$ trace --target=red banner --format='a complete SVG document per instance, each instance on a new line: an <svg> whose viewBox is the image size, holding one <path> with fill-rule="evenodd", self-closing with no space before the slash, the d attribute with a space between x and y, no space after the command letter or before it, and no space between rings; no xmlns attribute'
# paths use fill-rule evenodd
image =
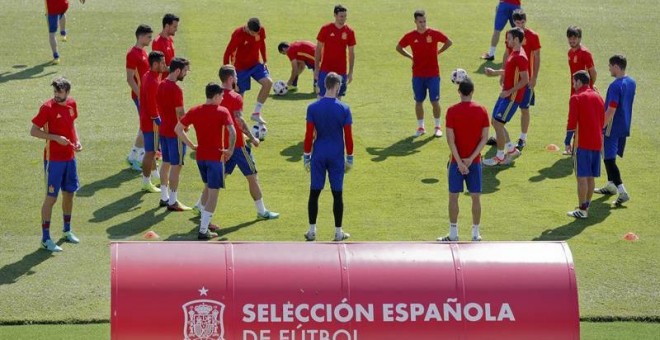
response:
<svg viewBox="0 0 660 340"><path fill-rule="evenodd" d="M111 329L112 339L338 340L395 339L579 339L579 318L577 289L571 253L565 242L438 243L272 243L120 242L112 244L112 272Z"/></svg>

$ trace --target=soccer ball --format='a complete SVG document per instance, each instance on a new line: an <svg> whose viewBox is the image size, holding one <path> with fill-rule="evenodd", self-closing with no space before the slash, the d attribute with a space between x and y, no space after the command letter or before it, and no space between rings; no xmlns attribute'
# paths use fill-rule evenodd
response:
<svg viewBox="0 0 660 340"><path fill-rule="evenodd" d="M458 84L463 81L468 77L467 71L463 70L465 69L458 68L454 70L453 70L451 74L451 82L455 84Z"/></svg>
<svg viewBox="0 0 660 340"><path fill-rule="evenodd" d="M267 129L265 125L261 124L255 124L252 128L252 134L261 141L263 141L265 138L267 133Z"/></svg>
<svg viewBox="0 0 660 340"><path fill-rule="evenodd" d="M287 82L285 82L281 80L277 80L273 85L273 90L274 94L278 96L282 96L287 94L288 90L286 83Z"/></svg>

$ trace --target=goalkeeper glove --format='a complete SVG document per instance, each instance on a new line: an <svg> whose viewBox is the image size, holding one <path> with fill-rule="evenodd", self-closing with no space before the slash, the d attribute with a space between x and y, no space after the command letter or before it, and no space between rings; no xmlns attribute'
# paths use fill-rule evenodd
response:
<svg viewBox="0 0 660 340"><path fill-rule="evenodd" d="M311 155L310 153L306 153L303 155L304 167L307 172L310 172L311 168Z"/></svg>
<svg viewBox="0 0 660 340"><path fill-rule="evenodd" d="M345 173L347 173L352 169L354 160L354 156L352 155L347 155L345 161Z"/></svg>

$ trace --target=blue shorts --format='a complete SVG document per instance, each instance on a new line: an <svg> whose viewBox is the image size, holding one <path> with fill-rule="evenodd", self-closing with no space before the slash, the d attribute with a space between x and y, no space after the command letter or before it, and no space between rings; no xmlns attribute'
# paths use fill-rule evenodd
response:
<svg viewBox="0 0 660 340"><path fill-rule="evenodd" d="M453 162L450 162L448 168L448 187L450 193L460 193L464 191L463 183L465 183L468 191L471 193L482 193L482 167L481 163L472 163L469 168L469 173L466 175L461 174L458 169L457 163Z"/></svg>
<svg viewBox="0 0 660 340"><path fill-rule="evenodd" d="M615 159L617 154L618 156L623 157L625 147L626 143L627 137L609 137L605 136L603 142L603 159L608 160Z"/></svg>
<svg viewBox="0 0 660 340"><path fill-rule="evenodd" d="M226 162L225 167L225 171L227 174L231 174L236 166L240 169L243 175L246 176L252 175L257 173L256 165L253 158L251 154L251 148L244 146L246 147L235 148L230 159Z"/></svg>
<svg viewBox="0 0 660 340"><path fill-rule="evenodd" d="M68 161L50 161L44 160L44 167L47 185L47 196L57 197L60 190L72 193L79 189L79 181L77 173L77 169L76 160L75 159Z"/></svg>
<svg viewBox="0 0 660 340"><path fill-rule="evenodd" d="M586 150L578 147L574 156L574 167L576 171L576 177L600 177L600 160L601 156L600 151Z"/></svg>
<svg viewBox="0 0 660 340"><path fill-rule="evenodd" d="M317 84L319 88L319 94L321 97L325 95L326 90L325 85L325 79L327 75L329 72L320 71L318 79ZM347 88L347 76L348 75L344 74L339 76L343 77L342 78L342 82L338 96L341 97L345 96Z"/></svg>
<svg viewBox="0 0 660 340"><path fill-rule="evenodd" d="M53 33L57 32L58 28L58 24L60 19L66 15L63 13L59 14L52 14L54 15L48 14L47 17L49 33Z"/></svg>
<svg viewBox="0 0 660 340"><path fill-rule="evenodd" d="M144 139L144 146L145 152L154 152L159 149L158 148L158 144L159 140L157 134L154 132L142 132Z"/></svg>
<svg viewBox="0 0 660 340"><path fill-rule="evenodd" d="M177 138L175 137L166 137L160 136L159 140L160 142L162 157L162 161L168 163L172 165L183 165L186 151L186 145Z"/></svg>
<svg viewBox="0 0 660 340"><path fill-rule="evenodd" d="M259 63L247 70L237 71L237 84L239 91L237 91L241 94L251 89L251 83L250 78L252 78L256 81L260 81L261 79L269 77L269 73L263 64Z"/></svg>
<svg viewBox="0 0 660 340"><path fill-rule="evenodd" d="M495 18L494 29L498 31L502 31L508 21L511 27L514 27L512 16L513 12L521 7L508 3L500 2L496 8L496 14Z"/></svg>
<svg viewBox="0 0 660 340"><path fill-rule="evenodd" d="M135 98L132 98L133 101L136 107L138 115L138 119L139 118L140 110L139 99Z"/></svg>
<svg viewBox="0 0 660 340"><path fill-rule="evenodd" d="M222 162L218 161L198 160L197 164L203 183L210 189L217 189L224 188L224 166Z"/></svg>
<svg viewBox="0 0 660 340"><path fill-rule="evenodd" d="M330 182L331 191L343 191L343 182L345 166L343 155L342 157L325 158L323 157L316 157L312 153L311 162L311 181L310 190L321 190L324 188L326 176L326 171Z"/></svg>
<svg viewBox="0 0 660 340"><path fill-rule="evenodd" d="M527 87L526 88L523 99L519 106L522 109L529 109L530 106L534 106L535 104L535 92L531 88Z"/></svg>
<svg viewBox="0 0 660 340"><path fill-rule="evenodd" d="M512 101L508 98L498 98L498 99L493 110L492 115L493 119L502 123L505 124L510 121L513 116L518 108L519 104L514 101Z"/></svg>
<svg viewBox="0 0 660 340"><path fill-rule="evenodd" d="M436 76L437 77L412 77L412 85L414 96L415 102L422 102L426 99L427 91L428 91L430 102L436 102L440 100L440 77Z"/></svg>

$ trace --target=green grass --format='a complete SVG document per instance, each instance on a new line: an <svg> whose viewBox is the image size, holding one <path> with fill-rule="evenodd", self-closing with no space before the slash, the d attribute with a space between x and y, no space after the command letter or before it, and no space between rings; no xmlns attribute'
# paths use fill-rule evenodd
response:
<svg viewBox="0 0 660 340"><path fill-rule="evenodd" d="M268 64L274 79L288 78L288 60L275 51L280 40L314 39L319 26L332 19L331 4L306 0L293 5L279 1L226 2L208 1L92 1L83 6L73 0L68 18L69 42L61 45L62 65L45 66L50 57L42 3L23 0L4 5L4 26L12 28L0 36L0 106L1 146L0 207L0 324L40 322L83 322L109 319L109 242L113 240L138 240L146 230L156 230L164 240L193 239L196 223L187 214L169 214L155 208L158 196L139 194L140 175L127 169L123 161L135 135L136 115L124 77L124 52L134 43L133 32L138 23L149 23L158 31L162 14L171 10L182 18L175 42L178 54L192 59L192 71L183 84L186 108L203 101L203 85L217 79L217 70L231 31L252 16L259 16L267 30ZM615 0L528 2L529 26L541 34L542 63L529 140L524 156L512 167L484 170L482 233L486 240L568 240L577 270L582 319L660 320L658 214L658 125L656 89L660 84L654 65L660 50L650 37L660 35L655 0L628 2L624 8ZM477 58L487 47L492 27L492 1L474 0L461 2L415 1L382 2L353 0L341 2L349 8L348 22L357 32L355 77L345 101L353 107L357 165L345 182L345 226L355 241L388 240L417 241L432 240L447 231L446 161L448 153L445 139L408 139L415 127L408 61L393 50L400 37L413 27L412 12L419 7L427 9L429 25L443 30L455 43L440 59L444 74L457 67L466 68L476 81L475 99L490 108L498 92L497 81L479 74L485 65ZM619 162L625 183L633 198L626 208L610 209L609 199L596 198L588 220L574 221L563 214L575 205L576 190L569 160L544 150L545 144L563 141L569 90L565 30L569 24L580 24L586 33L583 42L593 51L599 75L597 86L604 91L611 80L607 71L607 57L618 52L629 56L629 72L638 82L632 133L625 158ZM301 162L305 107L310 101L311 73L305 72L300 83L301 95L270 99L263 110L270 124L268 140L254 151L267 207L282 214L277 221L257 222L245 180L239 174L228 177L228 189L222 192L215 218L224 228L223 237L230 241L300 241L306 226L307 181ZM74 227L83 242L78 246L64 245L65 253L52 256L38 249L42 179L41 156L42 143L29 136L30 121L41 103L53 94L47 83L58 74L70 77L81 114L77 124L85 149L78 157L82 185L74 205ZM202 188L192 159L183 170L180 198L186 204L193 204ZM657 330L657 324L597 324L585 326L582 332L607 335L621 329L622 339L636 334L636 328ZM331 194L323 193L319 218L320 240L332 238ZM444 78L441 103L444 109L459 100L450 83ZM463 198L460 219L463 238L469 231L468 199ZM632 244L620 239L628 231L636 232L641 240ZM257 93L254 89L246 94L246 111L251 110ZM59 208L54 209L54 236L59 238ZM106 325L81 330L107 334ZM515 117L509 129L517 136L520 122ZM0 332L24 328L1 327Z"/></svg>

